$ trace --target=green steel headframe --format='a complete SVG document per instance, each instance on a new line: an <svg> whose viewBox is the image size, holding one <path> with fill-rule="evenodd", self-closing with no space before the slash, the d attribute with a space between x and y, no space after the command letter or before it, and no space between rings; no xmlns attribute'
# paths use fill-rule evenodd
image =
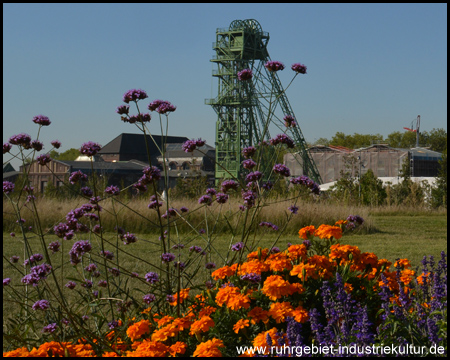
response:
<svg viewBox="0 0 450 360"><path fill-rule="evenodd" d="M235 177L239 178L242 168L242 149L270 139L269 128L277 127L281 133L285 133L295 141L296 150L301 156L303 172L316 182L321 184L321 179L315 163L307 151L305 140L297 122L297 126L286 128L282 116L287 115L295 116L276 72L270 72L263 66L270 59L267 49L269 34L263 31L258 21L251 19L245 20L234 20L228 28L216 30L216 40L213 44L213 48L216 52L211 61L217 64L218 68L213 71L213 76L218 78L218 96L213 99L207 99L205 103L212 106L218 116L216 127L216 168L215 175L216 179ZM252 69L253 77L251 81L239 81L237 73L246 68ZM279 105L284 115L278 117L275 111Z"/></svg>

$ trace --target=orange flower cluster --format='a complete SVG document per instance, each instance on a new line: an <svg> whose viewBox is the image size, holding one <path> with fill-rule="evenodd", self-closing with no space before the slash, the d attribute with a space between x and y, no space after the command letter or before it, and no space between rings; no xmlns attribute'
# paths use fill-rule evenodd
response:
<svg viewBox="0 0 450 360"><path fill-rule="evenodd" d="M284 252L272 253L267 249L259 249L249 254L243 263L224 266L214 271L211 276L217 283L215 288L206 290L200 295L192 296L188 307L189 288L181 290L170 305L182 304L180 317L175 315L175 309L169 314L155 313L150 307L142 312L139 319L133 318L125 331L127 335L117 340L116 329L108 335L107 339L116 340L112 347L114 351L109 351L96 355L90 345L81 343L76 345L66 342L48 342L29 351L25 347L4 353L4 357L19 356L106 356L114 357L121 356L137 357L160 356L179 356L216 357L228 352L239 341L248 341L247 346L267 346L267 334L271 337L272 343L276 345L279 335L284 337L279 343L288 344L283 325L289 316L302 324L309 319L308 311L312 294L317 295L323 280L329 280L345 267L353 275L343 284L346 291L364 296L368 282L377 291L381 285L386 285L395 293L391 301L398 301L398 285L396 275L396 269L390 270L391 263L384 259L378 259L375 254L361 251L355 246L335 244L330 246L327 255L308 255L308 248L303 244L290 245ZM343 235L340 226L321 225L317 230L312 226L301 229L298 235L305 239L315 236L325 239L338 239ZM394 265L400 269L400 278L406 285L416 277L407 258L396 261ZM419 283L430 281L429 274L421 274L417 279ZM218 328L230 331L221 338ZM386 284L381 281L380 273L386 276Z"/></svg>

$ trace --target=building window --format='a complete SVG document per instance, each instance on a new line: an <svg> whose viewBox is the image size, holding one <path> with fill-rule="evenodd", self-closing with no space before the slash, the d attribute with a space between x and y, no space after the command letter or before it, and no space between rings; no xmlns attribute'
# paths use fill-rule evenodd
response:
<svg viewBox="0 0 450 360"><path fill-rule="evenodd" d="M44 192L47 186L48 182L46 181L41 181L41 193L45 193Z"/></svg>
<svg viewBox="0 0 450 360"><path fill-rule="evenodd" d="M189 170L190 168L190 164L188 162L184 162L182 165L182 169L185 170Z"/></svg>
<svg viewBox="0 0 450 360"><path fill-rule="evenodd" d="M169 165L169 170L176 170L177 168L177 163L175 162L170 162Z"/></svg>

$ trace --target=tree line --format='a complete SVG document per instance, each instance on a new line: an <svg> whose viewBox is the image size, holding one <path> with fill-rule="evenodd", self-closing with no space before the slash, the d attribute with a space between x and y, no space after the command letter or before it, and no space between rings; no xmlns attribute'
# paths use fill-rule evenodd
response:
<svg viewBox="0 0 450 360"><path fill-rule="evenodd" d="M364 134L354 133L353 135L349 135L342 132L338 132L329 140L326 138L320 138L314 142L314 145L322 145L327 146L331 145L336 146L341 146L353 149L370 146L371 144L384 143L395 148L411 148L416 146L416 133L409 131L400 132L399 130L391 133L385 138L380 134ZM430 131L419 132L419 146L424 147L429 147L432 151L442 152L447 149L447 131L442 128L434 128Z"/></svg>

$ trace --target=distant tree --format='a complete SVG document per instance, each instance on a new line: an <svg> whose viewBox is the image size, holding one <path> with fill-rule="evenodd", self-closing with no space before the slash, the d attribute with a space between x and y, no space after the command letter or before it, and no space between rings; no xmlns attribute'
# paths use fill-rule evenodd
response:
<svg viewBox="0 0 450 360"><path fill-rule="evenodd" d="M51 150L49 154L52 159L64 161L64 160L68 161L72 161L76 159L80 155L80 151L78 149L72 148L65 151L66 152L59 153L55 150Z"/></svg>
<svg viewBox="0 0 450 360"><path fill-rule="evenodd" d="M370 146L371 144L376 143L383 142L384 140L382 134L363 134L355 133L352 135L346 135L341 132L337 132L333 137L329 143L330 145L339 146L343 146L348 148L353 149Z"/></svg>
<svg viewBox="0 0 450 360"><path fill-rule="evenodd" d="M378 206L383 204L387 196L386 191L383 186L383 182L375 176L372 170L368 169L366 173L362 175L360 180L361 194L361 204L365 205Z"/></svg>
<svg viewBox="0 0 450 360"><path fill-rule="evenodd" d="M329 191L330 197L341 202L348 204L356 204L359 200L359 187L358 183L356 179L359 173L358 172L355 165L357 160L357 158L353 156L349 156L344 158L344 169L340 173L340 177L333 186L331 186Z"/></svg>
<svg viewBox="0 0 450 360"><path fill-rule="evenodd" d="M328 146L330 144L330 140L329 140L325 138L320 138L314 142L314 145L319 145Z"/></svg>
<svg viewBox="0 0 450 360"><path fill-rule="evenodd" d="M433 128L430 132L424 132L420 134L420 142L430 146L430 150L436 151L438 152L442 152L447 149L447 132L442 128L437 129Z"/></svg>
<svg viewBox="0 0 450 360"><path fill-rule="evenodd" d="M436 179L436 185L431 191L431 205L436 208L442 206L447 207L447 150L445 149L442 154L442 159L439 161L440 167L438 175Z"/></svg>

